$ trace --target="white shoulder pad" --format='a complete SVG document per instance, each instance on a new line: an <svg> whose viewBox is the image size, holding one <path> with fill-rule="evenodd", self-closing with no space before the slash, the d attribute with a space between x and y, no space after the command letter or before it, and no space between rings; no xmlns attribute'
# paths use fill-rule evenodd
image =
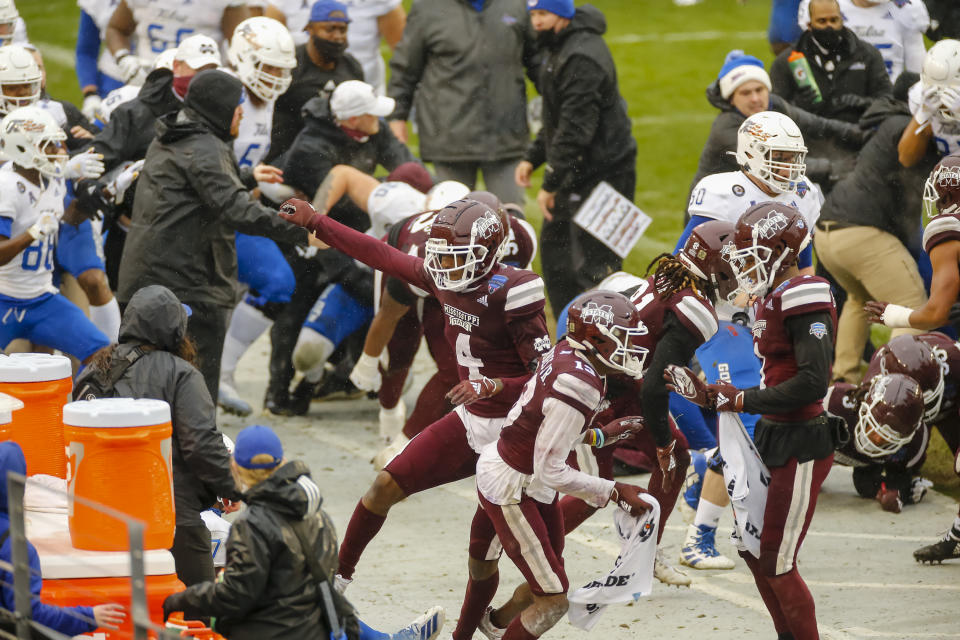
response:
<svg viewBox="0 0 960 640"><path fill-rule="evenodd" d="M598 406L600 402L600 391L586 381L568 373L562 373L555 378L553 385L552 390L558 394L565 396L587 407L592 409Z"/></svg>
<svg viewBox="0 0 960 640"><path fill-rule="evenodd" d="M922 0L894 0L892 9L892 13L896 21L908 30L924 32L930 27L930 18L928 10L925 4Z"/></svg>
<svg viewBox="0 0 960 640"><path fill-rule="evenodd" d="M711 174L700 180L691 194L688 210L690 216L701 216L713 219L735 222L743 212L751 204L745 196L746 190L744 183L748 179L741 171Z"/></svg>

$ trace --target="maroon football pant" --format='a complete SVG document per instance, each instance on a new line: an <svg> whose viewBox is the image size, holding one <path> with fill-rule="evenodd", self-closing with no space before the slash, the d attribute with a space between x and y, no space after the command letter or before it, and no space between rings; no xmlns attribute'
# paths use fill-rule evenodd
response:
<svg viewBox="0 0 960 640"><path fill-rule="evenodd" d="M404 449L386 465L385 469L408 497L424 490L459 480L475 475L479 455L472 449L467 440L466 430L458 414L452 411L436 422L432 424L410 441Z"/></svg>
<svg viewBox="0 0 960 640"><path fill-rule="evenodd" d="M764 515L763 530L761 536L761 554L759 559L744 551L740 554L751 569L761 596L770 613L777 633L791 633L795 640L817 640L818 635L813 598L795 566L797 556L812 519L820 489L832 465L832 456L799 464L796 458L792 458L783 466L770 468L771 478Z"/></svg>

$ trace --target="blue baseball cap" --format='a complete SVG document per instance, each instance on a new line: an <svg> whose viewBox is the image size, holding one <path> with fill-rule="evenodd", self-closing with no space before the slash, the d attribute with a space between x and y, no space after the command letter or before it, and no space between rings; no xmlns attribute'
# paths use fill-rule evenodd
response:
<svg viewBox="0 0 960 640"><path fill-rule="evenodd" d="M335 0L320 0L312 5L309 22L342 22L347 23L351 22L346 5Z"/></svg>
<svg viewBox="0 0 960 640"><path fill-rule="evenodd" d="M261 425L252 425L242 430L237 436L233 453L234 459L239 466L248 469L256 469L273 468L279 465L283 458L283 449L281 441L270 427ZM253 463L252 458L264 454L271 456L273 460L271 462Z"/></svg>
<svg viewBox="0 0 960 640"><path fill-rule="evenodd" d="M575 9L573 0L527 0L527 7L528 11L537 10L545 10L566 19L572 19L575 13Z"/></svg>

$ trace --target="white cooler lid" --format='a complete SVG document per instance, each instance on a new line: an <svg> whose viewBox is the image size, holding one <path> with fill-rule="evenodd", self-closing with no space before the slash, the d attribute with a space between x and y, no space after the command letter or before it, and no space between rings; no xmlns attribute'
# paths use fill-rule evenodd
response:
<svg viewBox="0 0 960 640"><path fill-rule="evenodd" d="M64 424L77 427L105 428L147 426L170 422L170 410L167 402L153 399L110 398L71 402L65 405L63 411Z"/></svg>
<svg viewBox="0 0 960 640"><path fill-rule="evenodd" d="M0 355L0 382L14 383L19 382L38 382L49 381L72 377L72 368L69 358L61 355L57 355L34 353L15 353L8 355Z"/></svg>
<svg viewBox="0 0 960 640"><path fill-rule="evenodd" d="M73 547L70 539L68 520L66 513L52 513L28 511L26 515L27 525L27 537L35 547L40 559L43 580L124 577L130 577L130 554L126 552L107 552L80 550ZM166 549L144 551L145 575L168 575L176 573L172 554Z"/></svg>

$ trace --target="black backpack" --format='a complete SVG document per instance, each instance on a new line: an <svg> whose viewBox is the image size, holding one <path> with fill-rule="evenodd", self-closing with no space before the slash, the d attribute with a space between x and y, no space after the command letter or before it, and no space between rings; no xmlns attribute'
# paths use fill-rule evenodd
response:
<svg viewBox="0 0 960 640"><path fill-rule="evenodd" d="M112 362L109 370L105 371L95 366L90 366L78 379L73 394L73 400L88 400L102 398L110 398L121 397L114 386L120 380L129 367L151 350L141 346L136 347L122 360Z"/></svg>

